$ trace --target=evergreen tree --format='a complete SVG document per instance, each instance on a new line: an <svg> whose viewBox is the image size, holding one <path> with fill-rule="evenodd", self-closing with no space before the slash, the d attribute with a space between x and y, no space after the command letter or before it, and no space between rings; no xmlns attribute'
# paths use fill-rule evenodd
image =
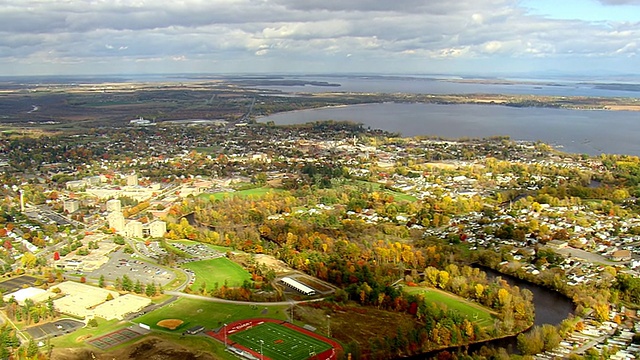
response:
<svg viewBox="0 0 640 360"><path fill-rule="evenodd" d="M146 286L145 293L148 297L152 297L156 295L157 290L155 284L156 283L150 283Z"/></svg>
<svg viewBox="0 0 640 360"><path fill-rule="evenodd" d="M135 284L133 288L133 291L138 294L144 293L143 292L143 286L139 279L138 279Z"/></svg>

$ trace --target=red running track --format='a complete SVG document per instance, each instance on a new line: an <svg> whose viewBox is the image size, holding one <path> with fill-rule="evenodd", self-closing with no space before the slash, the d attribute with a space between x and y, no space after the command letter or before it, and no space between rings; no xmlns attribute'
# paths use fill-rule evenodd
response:
<svg viewBox="0 0 640 360"><path fill-rule="evenodd" d="M246 330L248 328L259 325L266 322L276 323L295 330L309 336L327 343L331 345L333 348L315 355L313 360L337 360L338 353L342 352L342 346L334 340L315 333L306 329L297 326L290 323L279 320L263 318L259 318L255 319L241 320L226 325L222 327L217 332L211 331L205 333L223 343L225 340L225 328L226 330L226 335L228 335ZM259 358L260 354L237 343L233 343L228 342L228 343L234 347L248 352ZM267 356L263 359L271 360Z"/></svg>

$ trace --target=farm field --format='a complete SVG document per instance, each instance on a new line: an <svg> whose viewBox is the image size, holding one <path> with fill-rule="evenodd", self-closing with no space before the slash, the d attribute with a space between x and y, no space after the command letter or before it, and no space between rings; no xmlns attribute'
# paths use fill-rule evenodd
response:
<svg viewBox="0 0 640 360"><path fill-rule="evenodd" d="M218 328L225 323L243 319L254 318L272 318L280 320L286 320L287 306L257 306L250 304L243 305L221 303L183 298L175 302L141 316L133 320L136 323L143 323L148 325L153 329L167 331L171 331L157 325L159 321L170 319L176 319L184 322L173 331L177 333L180 333L194 326L202 325L209 329L213 329Z"/></svg>
<svg viewBox="0 0 640 360"><path fill-rule="evenodd" d="M410 294L422 294L427 302L427 303L431 302L445 305L449 309L458 311L471 320L483 327L491 326L493 323L493 317L491 311L481 305L468 301L455 295L444 292L436 289L424 287L403 287L404 291Z"/></svg>
<svg viewBox="0 0 640 360"><path fill-rule="evenodd" d="M251 275L239 265L225 257L221 257L216 259L198 261L189 263L183 265L184 268L193 270L197 278L192 286L193 289L199 289L204 282L207 289L213 289L216 283L218 283L218 287L222 287L227 281L227 286L232 287L240 287L245 280L251 280Z"/></svg>
<svg viewBox="0 0 640 360"><path fill-rule="evenodd" d="M273 323L267 322L243 331L230 335L229 339L254 351L259 354L261 349L264 356L274 360L304 360L330 349L332 345L292 329Z"/></svg>

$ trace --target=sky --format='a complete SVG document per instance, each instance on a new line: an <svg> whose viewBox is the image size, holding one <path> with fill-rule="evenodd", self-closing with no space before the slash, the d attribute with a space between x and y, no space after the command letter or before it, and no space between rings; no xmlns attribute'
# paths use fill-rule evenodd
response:
<svg viewBox="0 0 640 360"><path fill-rule="evenodd" d="M326 73L522 75L531 74L582 75L635 74L640 68L640 0L0 0L0 76L173 73Z"/></svg>

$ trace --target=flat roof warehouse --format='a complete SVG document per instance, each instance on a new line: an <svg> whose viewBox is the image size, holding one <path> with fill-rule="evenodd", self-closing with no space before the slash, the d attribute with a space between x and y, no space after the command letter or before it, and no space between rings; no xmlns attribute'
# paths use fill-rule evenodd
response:
<svg viewBox="0 0 640 360"><path fill-rule="evenodd" d="M309 296L317 294L316 293L316 291L306 285L301 283L296 280L289 277L285 277L280 280L284 283L284 284L295 290L300 292L305 295Z"/></svg>

